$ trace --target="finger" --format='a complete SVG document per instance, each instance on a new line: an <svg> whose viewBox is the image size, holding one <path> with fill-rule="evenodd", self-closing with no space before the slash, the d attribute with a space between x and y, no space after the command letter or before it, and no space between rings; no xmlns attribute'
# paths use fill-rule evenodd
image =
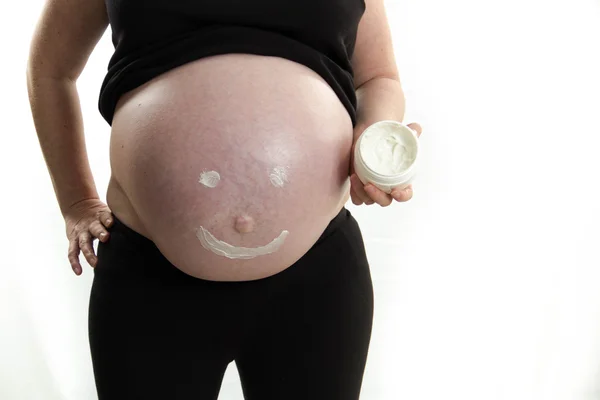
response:
<svg viewBox="0 0 600 400"><path fill-rule="evenodd" d="M369 184L365 185L364 189L367 194L378 204L383 207L388 207L392 202L392 197L384 192L373 185L369 183Z"/></svg>
<svg viewBox="0 0 600 400"><path fill-rule="evenodd" d="M82 252L90 266L95 267L96 265L97 259L94 253L92 245L92 238L90 232L86 231L87 232L82 232L79 236L78 244Z"/></svg>
<svg viewBox="0 0 600 400"><path fill-rule="evenodd" d="M356 194L361 201L368 205L373 205L374 201L367 193L364 189L364 185L360 180L356 174L351 175L351 184L355 194Z"/></svg>
<svg viewBox="0 0 600 400"><path fill-rule="evenodd" d="M394 199L399 202L405 202L410 200L413 196L413 190L412 185L410 185L404 189L394 189L391 194Z"/></svg>
<svg viewBox="0 0 600 400"><path fill-rule="evenodd" d="M421 134L423 129L422 129L421 125L415 122L414 123L410 123L406 125L417 133L417 137L420 137Z"/></svg>
<svg viewBox="0 0 600 400"><path fill-rule="evenodd" d="M363 204L363 202L354 191L355 190L351 187L350 193L351 199L353 204L358 206L359 205Z"/></svg>
<svg viewBox="0 0 600 400"><path fill-rule="evenodd" d="M69 241L68 255L68 259L70 263L72 268L76 275L80 275L82 273L82 269L79 260L78 256L80 250L76 239L74 239Z"/></svg>
<svg viewBox="0 0 600 400"><path fill-rule="evenodd" d="M105 227L109 228L112 224L114 220L113 216L111 212L104 210L106 211L101 211L99 214L99 219Z"/></svg>
<svg viewBox="0 0 600 400"><path fill-rule="evenodd" d="M101 224L100 221L93 221L90 225L89 230L93 237L98 238L101 242L105 242L108 240L109 236L109 232L105 229L104 225Z"/></svg>

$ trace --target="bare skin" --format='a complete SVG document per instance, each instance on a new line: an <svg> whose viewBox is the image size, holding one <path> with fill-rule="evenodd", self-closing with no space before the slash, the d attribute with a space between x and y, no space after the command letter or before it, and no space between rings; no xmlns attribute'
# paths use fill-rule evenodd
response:
<svg viewBox="0 0 600 400"><path fill-rule="evenodd" d="M280 58L238 54L229 54L201 59L172 70L121 97L113 120L110 153L112 176L107 195L108 205L117 218L153 241L170 262L189 275L210 280L251 280L273 275L294 263L314 244L329 222L342 207L349 189L348 172L353 135L352 123L345 109L331 88L313 71L299 64ZM256 248L266 245L287 229L289 233L279 251L251 259L230 259L204 248L196 236L196 231L202 226L219 240L238 247ZM282 188L272 185L269 173L280 165L288 169L288 179ZM216 187L210 188L199 183L199 175L206 170L219 172L221 179ZM239 217L253 221L252 226L237 224Z"/></svg>
<svg viewBox="0 0 600 400"><path fill-rule="evenodd" d="M78 258L80 250L92 267L98 262L91 245L93 240L109 241L112 215L154 242L170 261L181 270L195 277L216 280L252 280L272 275L288 267L308 250L350 196L354 203L387 205L412 198L412 188L388 195L357 180L351 166L351 148L366 126L383 119L403 120L404 98L397 71L382 0L369 0L359 28L353 61L358 105L358 121L353 130L349 115L331 89L314 71L283 58L230 54L198 60L170 71L123 95L118 104L112 129L110 155L112 175L105 204L99 201L87 159L76 82L89 56L108 24L103 0L48 0L33 37L27 73L29 94L36 128L66 225L71 266L78 276L82 271ZM291 232L280 249L275 253L248 260L230 259L216 254L200 245L195 233L202 226L215 237L234 246L251 247L264 246L285 230ZM275 187L269 180L269 170L282 165L289 169L289 179L283 187ZM213 189L197 182L202 170L218 170L223 180ZM412 124L419 134L421 126Z"/></svg>

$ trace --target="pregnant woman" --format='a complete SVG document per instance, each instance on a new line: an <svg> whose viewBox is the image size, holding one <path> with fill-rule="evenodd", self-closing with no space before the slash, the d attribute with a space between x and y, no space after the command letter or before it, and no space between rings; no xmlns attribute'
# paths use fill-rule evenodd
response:
<svg viewBox="0 0 600 400"><path fill-rule="evenodd" d="M69 243L68 258L76 275L83 273L77 256L81 251L94 271L89 307L89 339L96 387L100 400L133 399L215 400L227 365L235 360L246 400L358 400L370 341L373 312L373 296L370 272L359 227L344 205L351 195L353 203L386 205L411 199L412 188L385 193L370 185L363 185L353 172L351 154L354 143L367 126L381 120L403 120L404 101L383 0L231 0L193 1L139 0L47 0L32 40L26 75L33 119L65 223ZM76 83L94 47L109 25L115 49L99 94L99 111L111 127L110 152L111 177L104 202L100 202L87 159L82 118ZM97 256L91 244L99 239ZM410 125L420 135L419 124Z"/></svg>

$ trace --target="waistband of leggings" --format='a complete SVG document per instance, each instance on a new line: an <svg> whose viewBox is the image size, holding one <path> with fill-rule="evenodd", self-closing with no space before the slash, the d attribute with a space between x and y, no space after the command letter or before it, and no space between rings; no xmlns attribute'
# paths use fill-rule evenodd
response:
<svg viewBox="0 0 600 400"><path fill-rule="evenodd" d="M315 244L319 244L332 234L343 226L343 224L352 218L350 211L343 206L336 216L330 221L328 225Z"/></svg>
<svg viewBox="0 0 600 400"><path fill-rule="evenodd" d="M111 235L117 234L126 237L128 241L133 241L137 244L145 246L155 246L154 242L137 231L127 225L123 222L113 213L113 224L107 229Z"/></svg>
<svg viewBox="0 0 600 400"><path fill-rule="evenodd" d="M113 225L107 229L111 234L116 233L121 234L141 245L149 245L154 246L154 242L128 226L120 220L113 213ZM338 213L329 223L317 241L316 244L320 243L342 226L347 221L352 217L350 211L343 206Z"/></svg>

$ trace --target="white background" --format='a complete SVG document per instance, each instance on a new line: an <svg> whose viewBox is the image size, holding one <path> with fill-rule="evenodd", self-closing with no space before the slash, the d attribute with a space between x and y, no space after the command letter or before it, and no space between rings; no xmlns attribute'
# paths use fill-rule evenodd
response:
<svg viewBox="0 0 600 400"><path fill-rule="evenodd" d="M375 287L375 322L361 400L481 400L600 400L600 151L600 3L596 0L519 0L497 1L387 0L400 71L408 102L405 122L418 121L423 125L421 169L412 201L387 208L348 205L363 229ZM0 156L1 209L0 247L0 398L8 400L96 400L87 335L87 311L92 272L86 263L82 277L74 276L67 261L67 238L33 126L26 93L25 70L29 40L43 0L13 1L4 9L0 32L1 109ZM108 149L109 127L97 112L97 95L113 50L108 29L78 82L84 116L89 154L98 189L103 198L109 178ZM219 400L243 399L234 363L229 366Z"/></svg>

